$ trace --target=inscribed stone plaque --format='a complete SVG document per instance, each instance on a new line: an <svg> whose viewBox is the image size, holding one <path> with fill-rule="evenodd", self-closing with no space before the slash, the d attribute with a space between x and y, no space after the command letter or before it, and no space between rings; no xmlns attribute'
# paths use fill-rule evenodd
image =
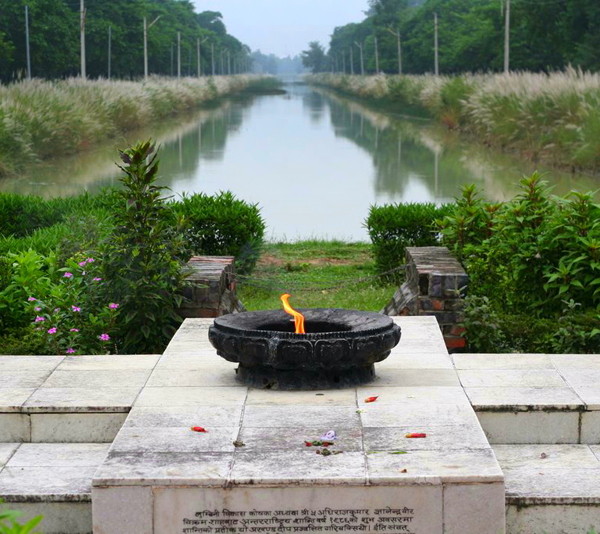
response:
<svg viewBox="0 0 600 534"><path fill-rule="evenodd" d="M391 534L441 534L443 529L442 508L442 486L414 485L397 487L339 486L261 488L236 487L230 489L200 488L154 488L154 534L260 534L294 532L321 533L379 532Z"/></svg>

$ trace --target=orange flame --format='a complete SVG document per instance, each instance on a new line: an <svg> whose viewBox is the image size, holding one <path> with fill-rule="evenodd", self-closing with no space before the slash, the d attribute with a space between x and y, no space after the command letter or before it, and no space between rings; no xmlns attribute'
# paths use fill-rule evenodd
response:
<svg viewBox="0 0 600 534"><path fill-rule="evenodd" d="M288 299L292 296L288 294L284 294L280 297L285 311L285 312L293 316L295 323L295 334L305 334L304 323L304 316L300 313L293 309L289 303Z"/></svg>

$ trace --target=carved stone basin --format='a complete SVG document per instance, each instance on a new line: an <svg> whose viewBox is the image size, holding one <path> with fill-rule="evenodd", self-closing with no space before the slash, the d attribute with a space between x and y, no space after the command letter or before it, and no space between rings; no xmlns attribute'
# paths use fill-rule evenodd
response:
<svg viewBox="0 0 600 534"><path fill-rule="evenodd" d="M243 384L259 388L286 389L318 389L341 388L368 383L375 377L374 364L385 359L399 342L401 334L400 328L387 316L378 313L339 309L299 309L305 317L306 334L294 334L294 321L283 310L248 312L237 314L231 314L216 318L209 330L209 339L221 357L232 362L238 362L237 379Z"/></svg>

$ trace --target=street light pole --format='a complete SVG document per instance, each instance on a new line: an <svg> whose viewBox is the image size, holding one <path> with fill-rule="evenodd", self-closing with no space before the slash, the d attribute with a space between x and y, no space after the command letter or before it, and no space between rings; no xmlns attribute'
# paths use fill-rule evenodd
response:
<svg viewBox="0 0 600 534"><path fill-rule="evenodd" d="M148 60L147 37L147 33L150 28L160 19L162 15L158 15L150 25L147 25L147 20L145 16L143 19L143 25L144 31L143 35L144 41L144 76L146 80L148 77Z"/></svg>
<svg viewBox="0 0 600 534"><path fill-rule="evenodd" d="M111 77L112 57L112 26L109 26L108 43L108 78L110 81Z"/></svg>
<svg viewBox="0 0 600 534"><path fill-rule="evenodd" d="M181 79L181 32L178 32L177 35L177 77Z"/></svg>
<svg viewBox="0 0 600 534"><path fill-rule="evenodd" d="M27 79L31 81L31 66L30 49L29 26L29 18L28 7L26 4L25 9L25 19L26 25L25 23L26 35L26 48L27 70Z"/></svg>
<svg viewBox="0 0 600 534"><path fill-rule="evenodd" d="M438 56L439 52L438 39L438 16L436 11L434 14L434 48L435 58L434 63L435 75L438 76L439 74L439 63Z"/></svg>
<svg viewBox="0 0 600 534"><path fill-rule="evenodd" d="M197 75L198 77L202 76L201 63L201 44L202 44L209 38L207 37L206 36L203 40L197 39Z"/></svg>
<svg viewBox="0 0 600 534"><path fill-rule="evenodd" d="M363 45L355 41L354 44L359 48L360 52L360 59L361 75L363 75L365 74L364 69L364 62L363 49Z"/></svg>
<svg viewBox="0 0 600 534"><path fill-rule="evenodd" d="M505 15L505 39L504 62L504 73L508 73L510 69L509 68L509 61L510 39L510 0L506 0Z"/></svg>
<svg viewBox="0 0 600 534"><path fill-rule="evenodd" d="M397 38L397 43L398 65L398 74L401 75L402 73L402 58L401 39L401 35L399 27L396 31L395 31L390 28L386 28L386 30Z"/></svg>
<svg viewBox="0 0 600 534"><path fill-rule="evenodd" d="M86 60L85 37L85 17L86 13L85 6L85 0L80 0L80 35L81 75L82 79L86 79Z"/></svg>

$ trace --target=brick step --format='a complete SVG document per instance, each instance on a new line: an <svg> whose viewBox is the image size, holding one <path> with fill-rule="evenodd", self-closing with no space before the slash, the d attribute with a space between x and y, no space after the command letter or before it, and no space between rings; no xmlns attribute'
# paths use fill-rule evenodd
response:
<svg viewBox="0 0 600 534"><path fill-rule="evenodd" d="M23 523L41 514L44 518L38 529L45 534L86 534L92 531L91 481L95 472L104 459L109 448L109 444L87 443L65 444L49 443L0 443L0 498L6 502L2 507L21 512L19 522Z"/></svg>
<svg viewBox="0 0 600 534"><path fill-rule="evenodd" d="M494 445L493 449L505 476L507 534L589 534L592 530L596 533L600 532L600 446L576 445Z"/></svg>

